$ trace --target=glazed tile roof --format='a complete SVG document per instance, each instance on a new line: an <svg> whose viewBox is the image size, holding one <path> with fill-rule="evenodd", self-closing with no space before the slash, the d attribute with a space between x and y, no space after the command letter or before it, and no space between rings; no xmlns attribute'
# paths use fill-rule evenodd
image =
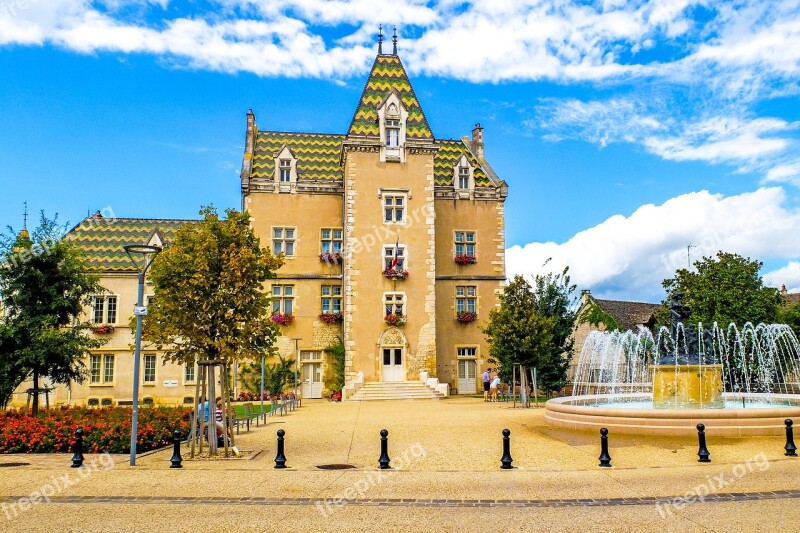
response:
<svg viewBox="0 0 800 533"><path fill-rule="evenodd" d="M433 134L416 96L400 59L395 55L377 55L348 131L348 135L361 136L379 136L379 128L377 112L377 108L392 91L397 92L408 113L406 125L406 138L410 140L433 140Z"/></svg>
<svg viewBox="0 0 800 533"><path fill-rule="evenodd" d="M475 157L462 141L450 140L439 140L435 143L440 147L434 159L434 177L435 185L442 186L453 185L454 167L463 154L465 154L470 164L475 169L473 173L475 181L475 185L481 187L489 187L493 185L492 181L483 170Z"/></svg>
<svg viewBox="0 0 800 533"><path fill-rule="evenodd" d="M332 134L297 133L258 131L256 139L256 143L251 177L255 179L270 179L274 178L275 164L274 158L278 156L283 147L287 146L297 159L297 172L299 180L335 180L340 181L342 177L342 170L340 164L340 153L344 136Z"/></svg>
<svg viewBox="0 0 800 533"><path fill-rule="evenodd" d="M177 229L191 220L118 218L105 218L96 215L85 219L66 235L65 240L77 244L84 254L90 270L97 272L136 272L136 269L122 247L129 244L145 244L154 231L158 231L163 241L169 241Z"/></svg>

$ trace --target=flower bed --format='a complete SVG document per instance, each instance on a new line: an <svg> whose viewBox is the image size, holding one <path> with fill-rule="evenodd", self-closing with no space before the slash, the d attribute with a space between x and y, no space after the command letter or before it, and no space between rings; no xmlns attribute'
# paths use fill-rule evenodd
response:
<svg viewBox="0 0 800 533"><path fill-rule="evenodd" d="M330 264L338 264L341 262L342 258L341 254L337 252L324 252L319 255L320 261Z"/></svg>
<svg viewBox="0 0 800 533"><path fill-rule="evenodd" d="M389 278L387 279L402 280L409 278L409 271L405 270L395 270L390 268L386 268L383 272L384 277Z"/></svg>
<svg viewBox="0 0 800 533"><path fill-rule="evenodd" d="M461 265L474 264L477 262L477 258L473 255L457 255L453 258L456 263Z"/></svg>
<svg viewBox="0 0 800 533"><path fill-rule="evenodd" d="M456 320L461 323L469 323L477 320L477 313L473 312L466 311L462 311L457 313Z"/></svg>
<svg viewBox="0 0 800 533"><path fill-rule="evenodd" d="M340 402L342 399L342 391L336 391L338 392L334 392L329 396L330 401L336 402Z"/></svg>
<svg viewBox="0 0 800 533"><path fill-rule="evenodd" d="M84 451L88 453L130 453L131 407L89 408L82 407L74 408L53 408L49 412L34 417L15 411L0 411L0 453L70 453L75 440L75 430L80 427L84 429ZM140 453L171 444L173 429L180 429L185 434L189 429L190 409L179 407L141 407L138 412L137 449Z"/></svg>
<svg viewBox="0 0 800 533"><path fill-rule="evenodd" d="M406 317L402 315L397 315L392 313L385 315L384 319L387 324L394 326L403 325L406 321Z"/></svg>
<svg viewBox="0 0 800 533"><path fill-rule="evenodd" d="M283 313L279 313L273 315L271 319L274 323L284 326L290 325L294 320L294 315L290 314Z"/></svg>
<svg viewBox="0 0 800 533"><path fill-rule="evenodd" d="M112 325L96 325L89 328L93 333L100 334L107 334L115 332L115 327Z"/></svg>
<svg viewBox="0 0 800 533"><path fill-rule="evenodd" d="M340 313L321 313L318 317L321 322L328 324L334 324L342 321L344 316Z"/></svg>

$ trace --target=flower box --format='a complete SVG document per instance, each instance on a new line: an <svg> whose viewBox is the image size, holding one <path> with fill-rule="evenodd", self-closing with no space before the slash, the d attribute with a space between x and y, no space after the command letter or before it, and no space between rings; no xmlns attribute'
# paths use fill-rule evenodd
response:
<svg viewBox="0 0 800 533"><path fill-rule="evenodd" d="M462 311L457 313L456 320L461 323L467 323L474 322L477 318L477 313L473 312L466 311Z"/></svg>
<svg viewBox="0 0 800 533"><path fill-rule="evenodd" d="M406 280L409 276L409 272L406 270L395 270L390 268L386 268L383 272L384 277L395 280Z"/></svg>
<svg viewBox="0 0 800 533"><path fill-rule="evenodd" d="M271 319L273 322L282 326L287 326L291 324L294 320L294 315L291 314L279 313L273 315Z"/></svg>
<svg viewBox="0 0 800 533"><path fill-rule="evenodd" d="M321 322L328 324L332 324L344 321L343 320L343 315L340 313L321 313L318 317Z"/></svg>
<svg viewBox="0 0 800 533"><path fill-rule="evenodd" d="M473 255L455 255L454 260L457 264L462 265L474 264L477 262L477 258Z"/></svg>
<svg viewBox="0 0 800 533"><path fill-rule="evenodd" d="M109 334L115 332L115 327L112 325L95 325L90 327L91 331L96 334Z"/></svg>
<svg viewBox="0 0 800 533"><path fill-rule="evenodd" d="M403 315L397 315L392 313L385 315L384 319L386 323L393 326L397 326L405 324L407 318Z"/></svg>
<svg viewBox="0 0 800 533"><path fill-rule="evenodd" d="M342 261L342 257L340 253L336 252L324 252L319 255L320 261L329 264L338 264Z"/></svg>

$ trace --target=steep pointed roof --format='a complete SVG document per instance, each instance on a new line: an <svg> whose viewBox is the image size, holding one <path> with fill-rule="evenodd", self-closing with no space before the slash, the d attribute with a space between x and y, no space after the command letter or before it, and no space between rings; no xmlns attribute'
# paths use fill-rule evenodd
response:
<svg viewBox="0 0 800 533"><path fill-rule="evenodd" d="M397 92L408 113L408 118L406 124L406 139L411 140L433 140L434 137L401 61L397 55L378 55L376 58L350 125L347 136L379 136L379 129L377 109L381 102L393 91Z"/></svg>

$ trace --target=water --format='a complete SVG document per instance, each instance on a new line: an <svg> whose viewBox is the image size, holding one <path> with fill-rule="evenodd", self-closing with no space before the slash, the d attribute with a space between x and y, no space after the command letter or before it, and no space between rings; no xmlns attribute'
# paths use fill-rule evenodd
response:
<svg viewBox="0 0 800 533"><path fill-rule="evenodd" d="M683 325L679 324L674 338L666 327L660 328L656 335L641 327L638 331L590 332L579 357L573 382L573 396L604 394L609 402L629 405L624 396L633 393L652 393L654 369L662 357L670 357L676 360L694 353L700 356L701 365L715 363L722 364L722 379L725 393L738 394L800 394L800 344L789 326L781 324L760 324L756 326L749 323L739 330L733 323L723 330L716 323L706 331L700 323L698 327L699 346L687 346ZM741 402L726 401L725 408L742 407ZM762 399L765 407L777 405L778 400ZM745 407L756 406L745 401Z"/></svg>

